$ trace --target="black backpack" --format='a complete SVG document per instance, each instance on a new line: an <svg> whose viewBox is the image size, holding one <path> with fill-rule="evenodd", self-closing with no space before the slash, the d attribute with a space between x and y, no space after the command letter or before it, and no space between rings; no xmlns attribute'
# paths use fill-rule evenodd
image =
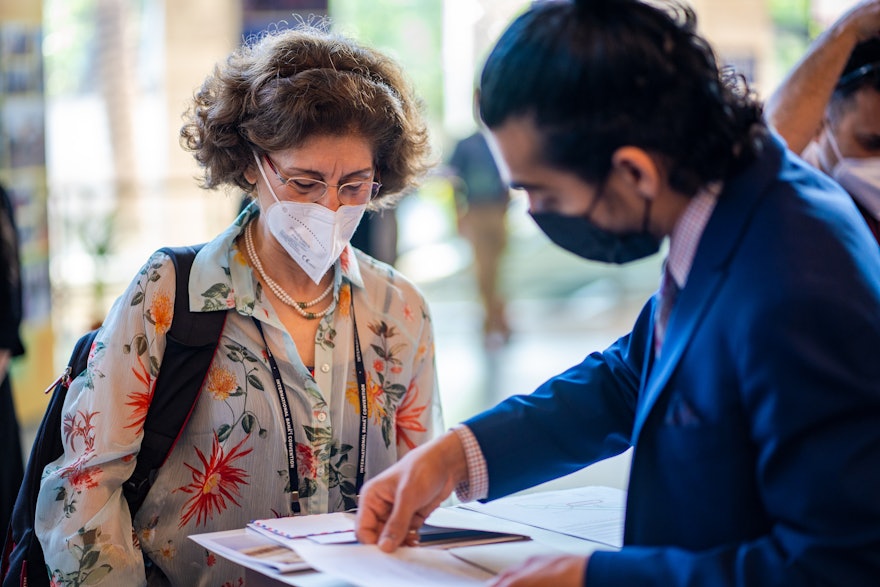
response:
<svg viewBox="0 0 880 587"><path fill-rule="evenodd" d="M191 266L200 245L193 247L161 248L174 261L177 281L173 322L167 334L167 345L144 426L144 436L134 472L122 487L133 518L146 496L161 466L188 421L218 344L227 312L189 312L188 284ZM86 369L88 356L98 330L91 330L77 341L64 375L55 386L52 397L37 432L6 534L0 573L3 587L49 587L49 578L41 546L34 532L35 508L42 475L45 466L63 454L61 435L62 408L70 381Z"/></svg>

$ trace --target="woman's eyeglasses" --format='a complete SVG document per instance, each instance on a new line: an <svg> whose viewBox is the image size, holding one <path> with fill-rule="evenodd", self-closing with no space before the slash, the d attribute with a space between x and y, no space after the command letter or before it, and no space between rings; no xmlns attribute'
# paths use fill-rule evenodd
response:
<svg viewBox="0 0 880 587"><path fill-rule="evenodd" d="M338 201L344 205L359 205L367 203L378 194L381 183L373 181L357 181L336 185L331 185L323 181L312 178L302 177L285 178L279 172L269 156L264 156L270 168L280 182L292 191L295 200L313 203L322 199L330 187L336 188Z"/></svg>

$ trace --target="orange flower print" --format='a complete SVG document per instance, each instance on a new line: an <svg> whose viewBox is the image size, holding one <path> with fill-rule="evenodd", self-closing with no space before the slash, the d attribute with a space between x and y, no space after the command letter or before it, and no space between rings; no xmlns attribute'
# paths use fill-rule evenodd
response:
<svg viewBox="0 0 880 587"><path fill-rule="evenodd" d="M233 259L238 265L247 267L248 263L242 251L236 245L235 249L236 251L233 257Z"/></svg>
<svg viewBox="0 0 880 587"><path fill-rule="evenodd" d="M375 359L373 365L373 369L377 372L384 372L385 368L385 365L383 361L379 359Z"/></svg>
<svg viewBox="0 0 880 587"><path fill-rule="evenodd" d="M216 556L212 553L208 551L206 551L206 566L211 567L215 565L217 561Z"/></svg>
<svg viewBox="0 0 880 587"><path fill-rule="evenodd" d="M243 469L232 466L233 462L252 452L252 448L240 451L241 447L250 436L246 437L225 455L215 432L210 459L206 459L200 449L194 448L201 463L202 469L183 463L192 471L192 483L177 489L193 496L183 504L179 528L184 528L195 516L197 525L202 525L215 515L227 509L229 502L240 507L236 498L241 496L239 487L246 483L246 478L250 475Z"/></svg>
<svg viewBox="0 0 880 587"><path fill-rule="evenodd" d="M162 557L169 559L173 559L176 554L176 548L173 542L170 539L165 545L161 547L159 551Z"/></svg>
<svg viewBox="0 0 880 587"><path fill-rule="evenodd" d="M154 528L146 528L141 530L140 541L144 543L150 543L155 537L156 532Z"/></svg>
<svg viewBox="0 0 880 587"><path fill-rule="evenodd" d="M414 319L414 314L410 305L409 304L405 304L403 310L404 314L404 318L408 321L413 321Z"/></svg>
<svg viewBox="0 0 880 587"><path fill-rule="evenodd" d="M215 399L222 401L226 400L238 388L236 376L229 370L224 367L212 367L209 371L207 378L207 389Z"/></svg>
<svg viewBox="0 0 880 587"><path fill-rule="evenodd" d="M300 444L296 444L296 457L298 470L301 471L304 477L313 479L317 477L317 462L311 446Z"/></svg>
<svg viewBox="0 0 880 587"><path fill-rule="evenodd" d="M372 374L367 372L367 399L368 417L377 423L381 422L386 414L384 405L385 401L385 391L381 386L373 380ZM359 391L357 381L350 381L347 386L346 391L346 400L357 409L359 408Z"/></svg>
<svg viewBox="0 0 880 587"><path fill-rule="evenodd" d="M155 330L157 334L165 334L171 326L173 314L173 303L165 292L159 292L153 297L149 312L154 324Z"/></svg>
<svg viewBox="0 0 880 587"><path fill-rule="evenodd" d="M373 379L372 374L367 373L367 392L368 416L374 419L374 421L379 422L385 417L386 413L384 408L385 392L383 388Z"/></svg>
<svg viewBox="0 0 880 587"><path fill-rule="evenodd" d="M415 448L417 443L410 438L406 431L417 432L427 432L420 419L427 408L427 402L424 406L417 407L415 403L418 396L418 389L414 383L411 385L398 408L396 415L396 431L398 439L404 443L410 450Z"/></svg>
<svg viewBox="0 0 880 587"><path fill-rule="evenodd" d="M346 389L346 401L353 406L357 408L359 404L359 395L358 382L349 380L347 384Z"/></svg>
<svg viewBox="0 0 880 587"><path fill-rule="evenodd" d="M347 317L350 315L351 305L351 285L346 283L341 287L339 295L338 310L341 317Z"/></svg>

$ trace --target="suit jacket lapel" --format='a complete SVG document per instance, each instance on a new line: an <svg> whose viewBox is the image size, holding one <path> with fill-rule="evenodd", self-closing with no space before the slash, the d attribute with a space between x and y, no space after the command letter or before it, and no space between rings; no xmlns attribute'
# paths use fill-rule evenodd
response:
<svg viewBox="0 0 880 587"><path fill-rule="evenodd" d="M640 399L635 418L632 440L634 445L651 410L667 385L703 316L709 311L720 287L724 285L727 269L768 184L777 176L786 149L775 134L762 141L762 151L757 160L740 173L727 180L714 211L701 238L687 282L678 299L667 324L663 348L659 358L648 358L643 375ZM647 357L653 357L653 333L648 338Z"/></svg>
<svg viewBox="0 0 880 587"><path fill-rule="evenodd" d="M667 325L666 336L660 356L653 359L653 364L643 385L640 404L636 414L632 441L635 442L651 409L664 389L690 342L701 318L710 307L717 290L722 284L724 275L722 271L717 270L699 275L699 284L691 281L696 275L692 274L685 289L681 293Z"/></svg>

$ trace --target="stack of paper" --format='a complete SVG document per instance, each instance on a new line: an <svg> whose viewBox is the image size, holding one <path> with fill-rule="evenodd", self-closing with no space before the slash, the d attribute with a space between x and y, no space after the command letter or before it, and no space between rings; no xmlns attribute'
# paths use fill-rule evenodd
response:
<svg viewBox="0 0 880 587"><path fill-rule="evenodd" d="M409 552L414 550L423 551L427 548L401 549L393 555L382 554L377 548L357 544L354 513L332 513L326 514L255 520L244 530L195 535L190 538L207 549L250 568L269 567L283 573L311 568L326 570L327 561L333 561L340 551L329 546L346 546L346 556L363 557L364 562L374 559L383 572L398 573L424 565L425 570L434 568L436 576L443 576L444 569L457 575L466 574L483 579L486 573L449 555ZM420 532L420 546L439 549L509 541L530 540L527 535L465 528L425 525ZM370 576L375 585L375 576L373 572Z"/></svg>
<svg viewBox="0 0 880 587"><path fill-rule="evenodd" d="M614 547L621 546L626 493L617 489L596 486L511 496L484 504L473 503L439 510L431 515L431 523L439 522L441 526L426 526L420 534L421 545L438 548L402 548L390 554L382 552L374 545L357 544L354 514L340 513L256 520L245 529L190 536L193 540L210 551L270 577L298 582L301 577L289 578L284 573L305 569L315 569L361 587L401 587L417 584L421 587L456 585L480 585L496 571L507 568L536 553L554 553L553 540L530 547L531 542L502 546L455 549L455 554L443 548L517 540L529 540L528 536L507 532L449 527L469 524L499 530L515 529L522 524L582 539L595 546L599 542ZM493 562L480 558L479 553L506 549L506 555ZM488 522L485 515L498 518L495 523ZM511 560L511 552L519 556Z"/></svg>
<svg viewBox="0 0 880 587"><path fill-rule="evenodd" d="M345 543L356 542L355 531L355 517L353 513L335 513L256 520L250 523L247 527L273 541L289 548L295 548L298 542L307 539L320 543Z"/></svg>
<svg viewBox="0 0 880 587"><path fill-rule="evenodd" d="M208 550L246 567L260 571L262 566L274 569L281 573L311 569L310 565L295 551L257 533L242 529L204 534L190 535L191 539Z"/></svg>
<svg viewBox="0 0 880 587"><path fill-rule="evenodd" d="M622 547L626 492L615 488L600 486L583 487L511 496L486 503L473 502L464 504L458 507L483 513L491 516L561 533L587 540L599 542L618 548Z"/></svg>
<svg viewBox="0 0 880 587"><path fill-rule="evenodd" d="M327 514L258 520L248 524L248 528L281 545L294 549L305 539L318 544L347 544L356 542L354 514L346 513ZM530 540L527 535L467 528L457 528L425 524L419 531L419 546L446 548L511 541Z"/></svg>
<svg viewBox="0 0 880 587"><path fill-rule="evenodd" d="M382 552L374 545L353 544L323 545L311 543L302 546L300 553L316 569L353 585L361 587L411 587L415 585L421 587L482 586L494 574L457 558L447 550L426 548L400 548L390 554Z"/></svg>

